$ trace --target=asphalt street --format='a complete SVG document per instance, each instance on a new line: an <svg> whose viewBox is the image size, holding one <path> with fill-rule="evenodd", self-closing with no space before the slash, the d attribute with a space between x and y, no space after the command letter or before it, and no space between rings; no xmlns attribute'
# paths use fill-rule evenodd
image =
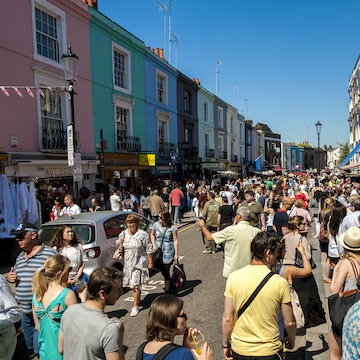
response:
<svg viewBox="0 0 360 360"><path fill-rule="evenodd" d="M213 351L214 359L218 360L223 359L221 343L221 322L223 307L223 296L226 280L222 275L223 261L223 253L207 254L202 253L204 246L199 228L194 222L193 213L187 213L178 228L180 262L184 264L187 277L186 285L179 294L185 303L184 309L188 316L188 326L197 328L203 333ZM131 291L127 291L121 296L114 306L106 307L105 311L110 316L118 317L125 327L124 339L125 355L126 360L134 360L137 347L145 340L145 322L149 307L154 298L163 292L164 282L160 273L153 272L149 283L143 287L140 306L141 310L136 318L129 316L132 305ZM299 339L298 344L306 343L306 359L322 360L329 359L329 354L327 342L328 336L328 323L307 330L306 338ZM317 282L320 296L327 314L327 308L326 298L328 295L329 285L323 283L322 272L324 260L321 256L317 239L313 237L315 225L310 228L308 237L313 247L313 257L317 265L313 272ZM177 337L174 341L181 344L183 338ZM1 267L2 274L8 271L8 267Z"/></svg>
<svg viewBox="0 0 360 360"><path fill-rule="evenodd" d="M187 282L185 287L179 294L185 303L184 308L188 316L188 326L198 328L204 335L213 351L214 359L223 359L221 343L221 320L223 308L223 296L226 280L222 275L223 259L223 253L209 254L201 253L204 248L200 230L189 213L178 229L180 262L184 264L187 277ZM143 287L141 299L141 310L137 317L130 317L129 315L132 304L131 292L125 292L114 306L105 308L108 315L118 317L125 327L124 344L126 352L125 356L126 360L134 360L137 347L145 340L145 322L149 307L153 299L163 292L164 281L160 273L154 273L149 283ZM329 358L327 341L328 325L324 324L307 330L306 338L298 338L298 344L306 343L306 359L324 360ZM324 286L322 278L322 261L317 239L313 239L314 227L313 225L308 236L313 247L313 257L318 267L313 272L318 284L319 292L324 307L327 313L326 301L324 301L327 295L329 285ZM175 341L180 344L183 339L178 336Z"/></svg>

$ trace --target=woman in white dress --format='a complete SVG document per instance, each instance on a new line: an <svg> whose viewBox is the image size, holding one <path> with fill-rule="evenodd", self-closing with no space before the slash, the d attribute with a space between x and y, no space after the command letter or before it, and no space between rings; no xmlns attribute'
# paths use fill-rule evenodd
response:
<svg viewBox="0 0 360 360"><path fill-rule="evenodd" d="M148 269L152 267L152 259L151 255L154 250L150 241L149 234L139 228L140 218L134 214L127 215L126 222L127 229L121 232L117 241L117 246L122 245L124 250L124 266L123 271L124 275L123 282L123 286L131 288L134 301L130 314L130 316L136 316L139 312L139 305L141 290L141 285L147 283L149 279L149 273Z"/></svg>

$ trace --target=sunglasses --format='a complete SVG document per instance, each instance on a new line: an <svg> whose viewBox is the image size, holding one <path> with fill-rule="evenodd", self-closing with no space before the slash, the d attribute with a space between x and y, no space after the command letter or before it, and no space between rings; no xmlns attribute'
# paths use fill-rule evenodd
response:
<svg viewBox="0 0 360 360"><path fill-rule="evenodd" d="M25 234L23 235L19 235L14 238L19 241L20 241L24 239L25 238Z"/></svg>
<svg viewBox="0 0 360 360"><path fill-rule="evenodd" d="M182 313L184 314L180 314L176 317L184 318L186 321L188 318L186 313Z"/></svg>

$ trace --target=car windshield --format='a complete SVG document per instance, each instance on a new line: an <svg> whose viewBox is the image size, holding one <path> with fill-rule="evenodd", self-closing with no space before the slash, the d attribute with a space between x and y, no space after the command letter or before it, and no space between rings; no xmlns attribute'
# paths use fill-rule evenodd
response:
<svg viewBox="0 0 360 360"><path fill-rule="evenodd" d="M91 243L95 241L95 228L91 225L86 224L84 225L80 224L71 225L74 231L78 236L83 244L87 244ZM40 241L46 245L49 245L51 240L57 231L63 225L59 225L49 226L43 226L39 231L39 235Z"/></svg>

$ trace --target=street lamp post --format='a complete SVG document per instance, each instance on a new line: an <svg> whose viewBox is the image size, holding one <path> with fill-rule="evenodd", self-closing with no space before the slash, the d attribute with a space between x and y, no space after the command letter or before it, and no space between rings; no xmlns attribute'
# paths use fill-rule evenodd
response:
<svg viewBox="0 0 360 360"><path fill-rule="evenodd" d="M78 69L78 56L71 52L71 46L68 46L67 52L61 56L64 66L64 71L65 79L68 83L68 89L66 90L69 94L69 98L71 110L71 122L68 126L68 132L67 130L68 140L68 166L73 166L74 190L74 198L77 199L78 197L78 181L77 179L78 175L77 171L79 166L79 160L76 155L78 150L77 145L75 125L74 96L76 94L74 90L74 82L76 81ZM74 161L75 155L76 157Z"/></svg>
<svg viewBox="0 0 360 360"><path fill-rule="evenodd" d="M320 156L320 136L322 124L318 121L317 122L315 125L318 139L318 174L320 174L321 161Z"/></svg>

